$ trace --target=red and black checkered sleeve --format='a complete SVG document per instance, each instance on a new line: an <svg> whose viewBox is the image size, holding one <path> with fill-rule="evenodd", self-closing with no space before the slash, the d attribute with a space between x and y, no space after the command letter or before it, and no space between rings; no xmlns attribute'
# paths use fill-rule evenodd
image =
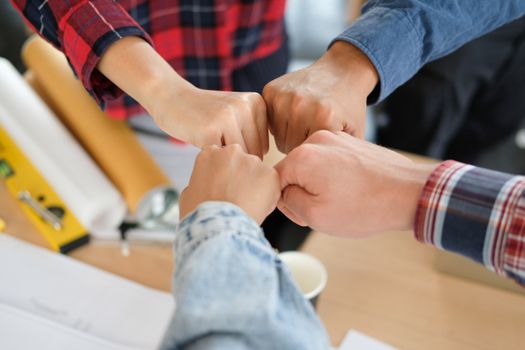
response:
<svg viewBox="0 0 525 350"><path fill-rule="evenodd" d="M73 69L88 91L100 105L104 105L104 100L117 97L123 92L97 70L96 66L104 52L112 43L126 36L136 36L141 37L151 43L151 39L146 33L117 2L110 0L72 0L68 1L56 0L12 0L13 4L25 18L34 31L43 37L64 53Z"/></svg>

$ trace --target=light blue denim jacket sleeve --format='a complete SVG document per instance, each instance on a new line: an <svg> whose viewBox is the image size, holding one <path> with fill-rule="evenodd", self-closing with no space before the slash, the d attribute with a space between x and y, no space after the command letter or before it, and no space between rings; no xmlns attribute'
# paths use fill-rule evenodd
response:
<svg viewBox="0 0 525 350"><path fill-rule="evenodd" d="M163 342L162 349L220 349L235 350L239 349L320 350L329 348L328 338L322 325L310 303L303 297L291 279L289 273L263 235L261 228L238 207L226 202L205 202L178 226L174 248L176 267L173 286L176 308Z"/></svg>
<svg viewBox="0 0 525 350"><path fill-rule="evenodd" d="M492 30L525 14L525 0L369 0L362 9L362 16L333 41L342 40L353 44L362 50L376 67L380 80L379 89L369 100L370 104L381 101L399 86L409 79L425 64L449 53L464 44Z"/></svg>

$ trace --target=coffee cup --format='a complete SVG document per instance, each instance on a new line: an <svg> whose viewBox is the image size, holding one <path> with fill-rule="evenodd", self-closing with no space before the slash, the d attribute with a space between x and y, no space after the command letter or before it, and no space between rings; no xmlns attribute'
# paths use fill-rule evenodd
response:
<svg viewBox="0 0 525 350"><path fill-rule="evenodd" d="M319 296L326 286L328 274L323 264L316 258L306 253L294 251L280 253L279 256L290 272L293 279L299 288L304 297L310 301L314 308L316 308L318 299Z"/></svg>

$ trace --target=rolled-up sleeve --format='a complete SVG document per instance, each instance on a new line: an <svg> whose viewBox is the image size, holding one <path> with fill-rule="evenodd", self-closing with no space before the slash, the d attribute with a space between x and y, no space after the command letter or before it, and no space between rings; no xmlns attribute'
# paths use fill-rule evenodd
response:
<svg viewBox="0 0 525 350"><path fill-rule="evenodd" d="M419 241L466 256L484 265L490 270L514 279L521 284L525 284L525 177L511 175L468 165L453 161L446 161L436 168L426 183L419 201L415 224L415 236Z"/></svg>
<svg viewBox="0 0 525 350"><path fill-rule="evenodd" d="M284 349L329 350L329 342L325 330L311 305L301 294L287 269L266 240L259 226L238 207L227 202L207 202L202 204L182 221L177 230L174 248L176 267L173 283L173 292L177 306L161 349Z"/></svg>
<svg viewBox="0 0 525 350"><path fill-rule="evenodd" d="M151 43L151 40L147 34L117 2L108 0L61 1L53 0L27 0L14 0L13 4L25 18L34 31L46 39L65 54L74 71L90 94L94 97L98 104L102 106L105 99L116 98L123 92L96 69L97 64L108 47L116 41L127 36L138 36Z"/></svg>

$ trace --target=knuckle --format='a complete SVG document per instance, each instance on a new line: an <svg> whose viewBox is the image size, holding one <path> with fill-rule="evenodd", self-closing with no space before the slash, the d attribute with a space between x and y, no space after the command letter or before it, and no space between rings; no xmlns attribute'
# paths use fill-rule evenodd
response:
<svg viewBox="0 0 525 350"><path fill-rule="evenodd" d="M293 92L294 97L299 101L315 101L315 99L311 92L307 91L309 90L297 90Z"/></svg>
<svg viewBox="0 0 525 350"><path fill-rule="evenodd" d="M303 144L293 149L289 156L300 159L302 162L306 162L311 158L316 156L317 150L315 146L311 144Z"/></svg>
<svg viewBox="0 0 525 350"><path fill-rule="evenodd" d="M303 95L298 93L299 94L293 94L295 95L291 98L291 102L290 107L292 113L296 114L300 114L301 110L306 109L304 108L303 108L308 101L308 98Z"/></svg>
<svg viewBox="0 0 525 350"><path fill-rule="evenodd" d="M271 103L274 95L272 89L273 89L268 83L263 89L262 94L263 98L266 102L267 103Z"/></svg>
<svg viewBox="0 0 525 350"><path fill-rule="evenodd" d="M274 117L279 120L281 120L285 118L289 112L288 109L288 105L286 99L282 96L275 99L274 99L272 107L273 107L274 113Z"/></svg>
<svg viewBox="0 0 525 350"><path fill-rule="evenodd" d="M251 93L246 93L249 100L253 102L251 103L257 104L264 103L264 101L262 97L259 93L253 92L249 92Z"/></svg>
<svg viewBox="0 0 525 350"><path fill-rule="evenodd" d="M242 146L236 143L234 144L232 144L225 146L224 150L228 153L232 155L234 155L244 153L243 150Z"/></svg>
<svg viewBox="0 0 525 350"><path fill-rule="evenodd" d="M219 129L213 126L208 126L203 130L202 134L204 138L204 144L207 145L211 145L215 144L220 141L221 135L221 133Z"/></svg>
<svg viewBox="0 0 525 350"><path fill-rule="evenodd" d="M219 120L221 121L221 122L229 120L235 115L236 110L241 103L240 99L235 98L233 99L229 99L217 109L217 115L219 117L214 119Z"/></svg>
<svg viewBox="0 0 525 350"><path fill-rule="evenodd" d="M325 130L318 130L311 135L308 140L313 143L324 143L330 140L334 137L334 135L331 131Z"/></svg>
<svg viewBox="0 0 525 350"><path fill-rule="evenodd" d="M263 95L265 98L268 97L273 96L273 95L277 88L278 84L278 80L273 80L265 85L263 89Z"/></svg>
<svg viewBox="0 0 525 350"><path fill-rule="evenodd" d="M237 100L234 106L234 112L232 113L232 117L235 117L236 115L245 116L249 116L250 118L254 118L256 109L257 108L255 102L249 97L245 99L241 99Z"/></svg>
<svg viewBox="0 0 525 350"><path fill-rule="evenodd" d="M316 115L316 122L320 128L325 129L331 129L333 125L334 118L333 116L333 112L331 106L325 103L320 103L317 108Z"/></svg>
<svg viewBox="0 0 525 350"><path fill-rule="evenodd" d="M239 111L239 109L234 106L229 105L229 113L225 115L220 119L222 120L217 120L216 123L215 128L222 130L233 130L239 127L239 122L237 116L237 111Z"/></svg>
<svg viewBox="0 0 525 350"><path fill-rule="evenodd" d="M316 119L317 128L327 130L332 130L333 126L333 120L334 120L331 114L325 113L321 113L323 114L317 114Z"/></svg>
<svg viewBox="0 0 525 350"><path fill-rule="evenodd" d="M235 107L237 109L242 109L248 107L249 103L249 99L247 96L243 95L242 94L239 98L235 98L232 102L231 106Z"/></svg>
<svg viewBox="0 0 525 350"><path fill-rule="evenodd" d="M265 101L262 96L262 95L257 94L256 96L258 96L254 99L254 103L253 106L255 111L259 111L263 114L265 115L266 114L267 106Z"/></svg>
<svg viewBox="0 0 525 350"><path fill-rule="evenodd" d="M254 113L252 122L254 123L257 130L261 129L262 128L263 129L259 131L267 132L267 128L268 120L267 115L266 113L262 114L260 114Z"/></svg>
<svg viewBox="0 0 525 350"><path fill-rule="evenodd" d="M217 146L213 145L210 144L203 147L201 152L199 153L198 157L205 157L210 155L214 153L214 152L217 148Z"/></svg>
<svg viewBox="0 0 525 350"><path fill-rule="evenodd" d="M276 81L274 80L267 82L263 88L263 94L264 96L264 92L270 92L274 89Z"/></svg>
<svg viewBox="0 0 525 350"><path fill-rule="evenodd" d="M245 154L245 160L247 164L248 167L258 169L258 171L262 171L264 174L264 167L260 159L256 155L250 154Z"/></svg>

